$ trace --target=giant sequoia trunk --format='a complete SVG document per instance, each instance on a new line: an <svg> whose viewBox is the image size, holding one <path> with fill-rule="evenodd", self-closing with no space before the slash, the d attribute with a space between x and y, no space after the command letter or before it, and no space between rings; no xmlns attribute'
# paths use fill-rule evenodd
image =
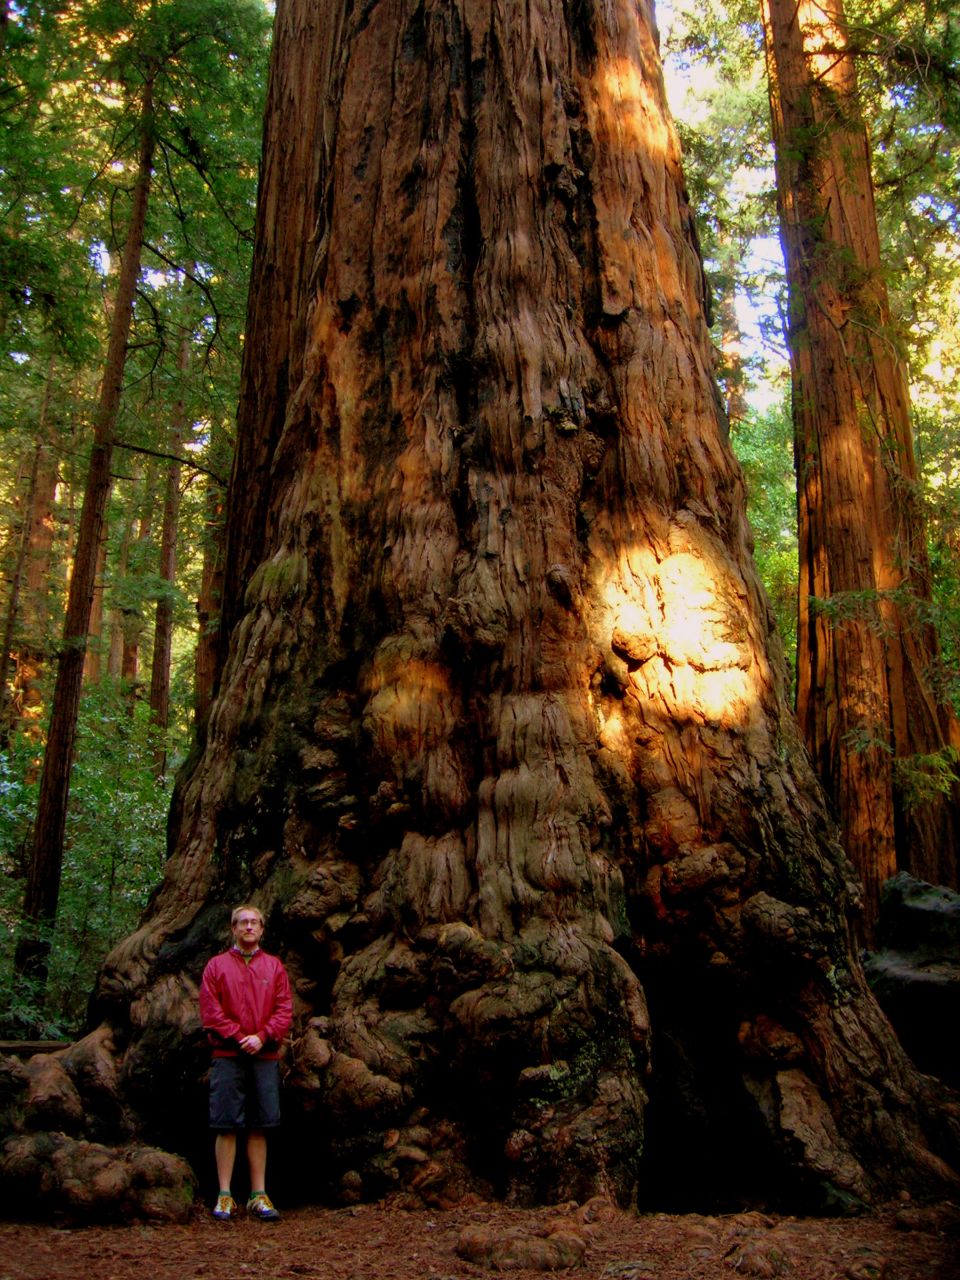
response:
<svg viewBox="0 0 960 1280"><path fill-rule="evenodd" d="M903 366L891 334L888 299L881 264L867 134L859 109L855 65L847 47L842 4L765 0L765 28L781 224L790 298L789 328L796 449L800 551L797 710L809 752L840 817L844 847L865 884L865 937L874 934L881 884L899 868L935 883L957 886L960 845L960 788L922 800L931 756L946 762L945 748L960 745L956 722L937 692L940 652L929 618L929 571Z"/></svg>
<svg viewBox="0 0 960 1280"><path fill-rule="evenodd" d="M117 1044L118 1093L154 1138L204 1143L197 980L235 902L254 897L294 980L297 1020L287 1062L287 1161L302 1193L353 1198L399 1188L442 1203L471 1187L529 1202L612 1192L618 1199L746 1194L873 1197L956 1187L957 1122L909 1065L864 986L845 922L850 877L787 707L770 616L751 564L741 479L724 437L702 307L702 281L649 11L629 1L386 0L362 6L289 0L279 5L237 466L226 613L235 620L202 751L177 789L169 869L140 930L112 953L97 988L101 1044Z"/></svg>

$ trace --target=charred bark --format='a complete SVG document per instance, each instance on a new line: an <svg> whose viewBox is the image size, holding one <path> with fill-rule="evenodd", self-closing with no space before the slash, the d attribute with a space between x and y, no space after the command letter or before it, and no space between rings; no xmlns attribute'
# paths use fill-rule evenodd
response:
<svg viewBox="0 0 960 1280"><path fill-rule="evenodd" d="M946 701L938 695L939 641L929 620L930 578L905 376L895 339L881 264L867 132L859 110L855 64L848 51L842 3L818 4L767 0L764 9L781 224L789 289L789 326L798 484L800 565L796 709L811 758L840 818L844 846L864 884L864 936L873 939L882 883L902 867L919 878L956 887L960 846L960 787L917 804L925 760L960 744L960 732Z"/></svg>
<svg viewBox="0 0 960 1280"><path fill-rule="evenodd" d="M270 112L304 104L296 125L268 117L268 139L314 129L315 181L290 182L268 143L259 221L285 217L257 246L261 283L282 242L294 246L274 325L263 289L252 305L235 490L259 512L256 549L231 550L229 650L200 756L176 789L169 870L139 930L109 957L93 1005L123 1048L116 1088L150 1136L200 1152L204 1059L195 1001L202 964L222 940L229 905L254 895L292 975L298 1020L287 1064L287 1161L302 1193L354 1199L395 1190L443 1204L472 1188L526 1202L612 1193L619 1201L747 1196L813 1203L956 1187L957 1116L911 1068L865 988L847 925L852 880L789 712L771 618L749 556L741 476L729 450L712 373L702 277L649 11L635 5L421 1L325 5L309 57L298 42L313 6L289 0L278 11ZM667 1134L684 1134L686 1167L715 1171L701 1186L673 1176ZM277 342L295 369L277 431ZM261 422L252 412L262 371L270 371ZM724 1146L736 1117L739 1161ZM307 63L318 77L299 98Z"/></svg>

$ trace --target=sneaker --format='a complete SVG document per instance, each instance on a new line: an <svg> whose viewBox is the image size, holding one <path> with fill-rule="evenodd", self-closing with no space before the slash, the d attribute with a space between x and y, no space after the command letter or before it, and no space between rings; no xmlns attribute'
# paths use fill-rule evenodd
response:
<svg viewBox="0 0 960 1280"><path fill-rule="evenodd" d="M247 1214L263 1221L279 1221L280 1215L273 1205L270 1199L266 1194L261 1192L251 1196L247 1203Z"/></svg>
<svg viewBox="0 0 960 1280"><path fill-rule="evenodd" d="M213 1217L219 1220L226 1221L231 1220L235 1213L237 1208L236 1201L227 1193L220 1193L215 1206L212 1211Z"/></svg>

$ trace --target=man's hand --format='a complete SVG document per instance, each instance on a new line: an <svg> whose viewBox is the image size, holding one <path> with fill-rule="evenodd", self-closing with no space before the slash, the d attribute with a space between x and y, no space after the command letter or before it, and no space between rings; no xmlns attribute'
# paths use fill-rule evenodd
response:
<svg viewBox="0 0 960 1280"><path fill-rule="evenodd" d="M264 1045L258 1035L252 1034L240 1038L238 1042L240 1048L245 1052L251 1055L258 1053Z"/></svg>

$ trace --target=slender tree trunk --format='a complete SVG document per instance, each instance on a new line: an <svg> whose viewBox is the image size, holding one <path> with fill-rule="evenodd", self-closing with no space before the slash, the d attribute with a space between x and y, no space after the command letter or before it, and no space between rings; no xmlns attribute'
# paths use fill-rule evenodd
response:
<svg viewBox="0 0 960 1280"><path fill-rule="evenodd" d="M765 27L781 223L790 295L789 327L798 484L800 567L797 676L797 712L814 764L839 814L845 848L864 883L864 938L872 939L882 883L900 867L932 882L956 886L960 843L960 789L919 805L910 803L920 756L939 753L951 743L960 744L955 721L936 695L937 639L923 608L930 597L929 572L904 373L891 326L880 256L866 129L859 111L855 66L847 51L842 4L765 0Z"/></svg>
<svg viewBox="0 0 960 1280"><path fill-rule="evenodd" d="M121 608L119 621L122 639L121 650L120 675L128 703L131 709L142 693L140 650L146 628L144 601L140 580L146 571L152 548L154 521L159 485L159 468L151 458L145 467L136 536L132 541L128 556L125 602Z"/></svg>
<svg viewBox="0 0 960 1280"><path fill-rule="evenodd" d="M156 760L157 773L162 775L166 768L166 739L169 717L170 674L173 628L173 602L171 593L157 599L151 669L150 700L151 716L159 731ZM167 465L158 571L158 576L172 593L176 578L176 549L179 517L181 465L171 460ZM168 443L169 452L176 457L180 454L186 422L186 411L182 394L176 405ZM180 347L178 366L182 387L190 362L190 340L184 335Z"/></svg>
<svg viewBox="0 0 960 1280"><path fill-rule="evenodd" d="M724 375L723 381L726 392L725 411L732 431L744 420L749 409L745 397L746 379L743 364L743 345L742 334L736 309L736 294L732 263L743 254L743 247L725 239L720 248L721 269L726 271L730 286L721 296L717 309L720 326L720 346Z"/></svg>
<svg viewBox="0 0 960 1280"><path fill-rule="evenodd" d="M58 473L57 461L50 440L54 365L51 359L40 409L36 444L32 456L16 558L11 577L4 628L0 690L0 722L5 736L9 734L16 720L37 711L40 705L39 680L49 654L51 585L49 578L50 559L55 535L54 506ZM14 663L12 701L8 683L10 662Z"/></svg>
<svg viewBox="0 0 960 1280"><path fill-rule="evenodd" d="M96 684L100 682L103 662L103 628L105 583L108 543L107 524L105 519L101 532L88 632L88 639L84 663L83 684Z"/></svg>
<svg viewBox="0 0 960 1280"><path fill-rule="evenodd" d="M110 470L115 426L119 407L127 344L140 265L154 149L152 79L144 83L140 122L140 148L130 216L110 329L107 356L95 420L95 431L79 525L42 774L25 893L22 930L15 954L15 973L45 981L48 943L44 935L55 920L60 884L70 773L73 760L87 634L101 533L110 487Z"/></svg>
<svg viewBox="0 0 960 1280"><path fill-rule="evenodd" d="M208 476L204 495L205 513L205 526L203 546L203 561L200 590L196 604L198 624L198 635L195 656L195 716L197 725L202 729L206 724L215 691L219 668L219 637L223 576L225 522L223 487Z"/></svg>
<svg viewBox="0 0 960 1280"><path fill-rule="evenodd" d="M9 584L0 657L0 733L4 742L9 741L16 714L10 692L8 673L17 660L14 656L15 633L20 606L20 593L29 540L28 525L28 512L32 508L39 454L39 446L34 450L25 511L17 540L16 551L9 574Z"/></svg>
<svg viewBox="0 0 960 1280"><path fill-rule="evenodd" d="M123 663L125 626L123 613L118 603L113 602L110 609L109 623L108 664L107 668L109 677L118 684L121 678ZM134 534L134 517L132 512L128 511L124 513L117 550L114 559L113 579L116 583L124 580L128 572L130 564L130 549Z"/></svg>
<svg viewBox="0 0 960 1280"><path fill-rule="evenodd" d="M56 536L55 507L59 471L57 458L49 437L49 427L42 428L44 438L38 445L37 468L30 521L29 542L25 570L22 618L24 641L20 648L16 681L22 709L27 714L37 715L41 697L38 683L50 659L55 615L60 606L55 580L50 570Z"/></svg>
<svg viewBox="0 0 960 1280"><path fill-rule="evenodd" d="M904 1057L865 986L845 918L849 872L788 708L767 605L750 560L742 483L718 408L699 259L649 11L629 0L568 5L558 0L384 0L374 6L282 0L278 10L233 499L257 514L254 543L229 542L227 656L200 756L177 787L166 876L139 931L112 953L95 1004L123 1033L122 1087L151 1130L175 1141L168 1083L203 1074L182 1031L194 1016L195 978L234 902L255 898L298 992L286 1098L295 1136L286 1166L298 1183L347 1198L399 1190L444 1203L471 1188L520 1200L713 1194L817 1199L826 1184L858 1198L956 1187L956 1178L930 1145L958 1154L958 1124Z"/></svg>

